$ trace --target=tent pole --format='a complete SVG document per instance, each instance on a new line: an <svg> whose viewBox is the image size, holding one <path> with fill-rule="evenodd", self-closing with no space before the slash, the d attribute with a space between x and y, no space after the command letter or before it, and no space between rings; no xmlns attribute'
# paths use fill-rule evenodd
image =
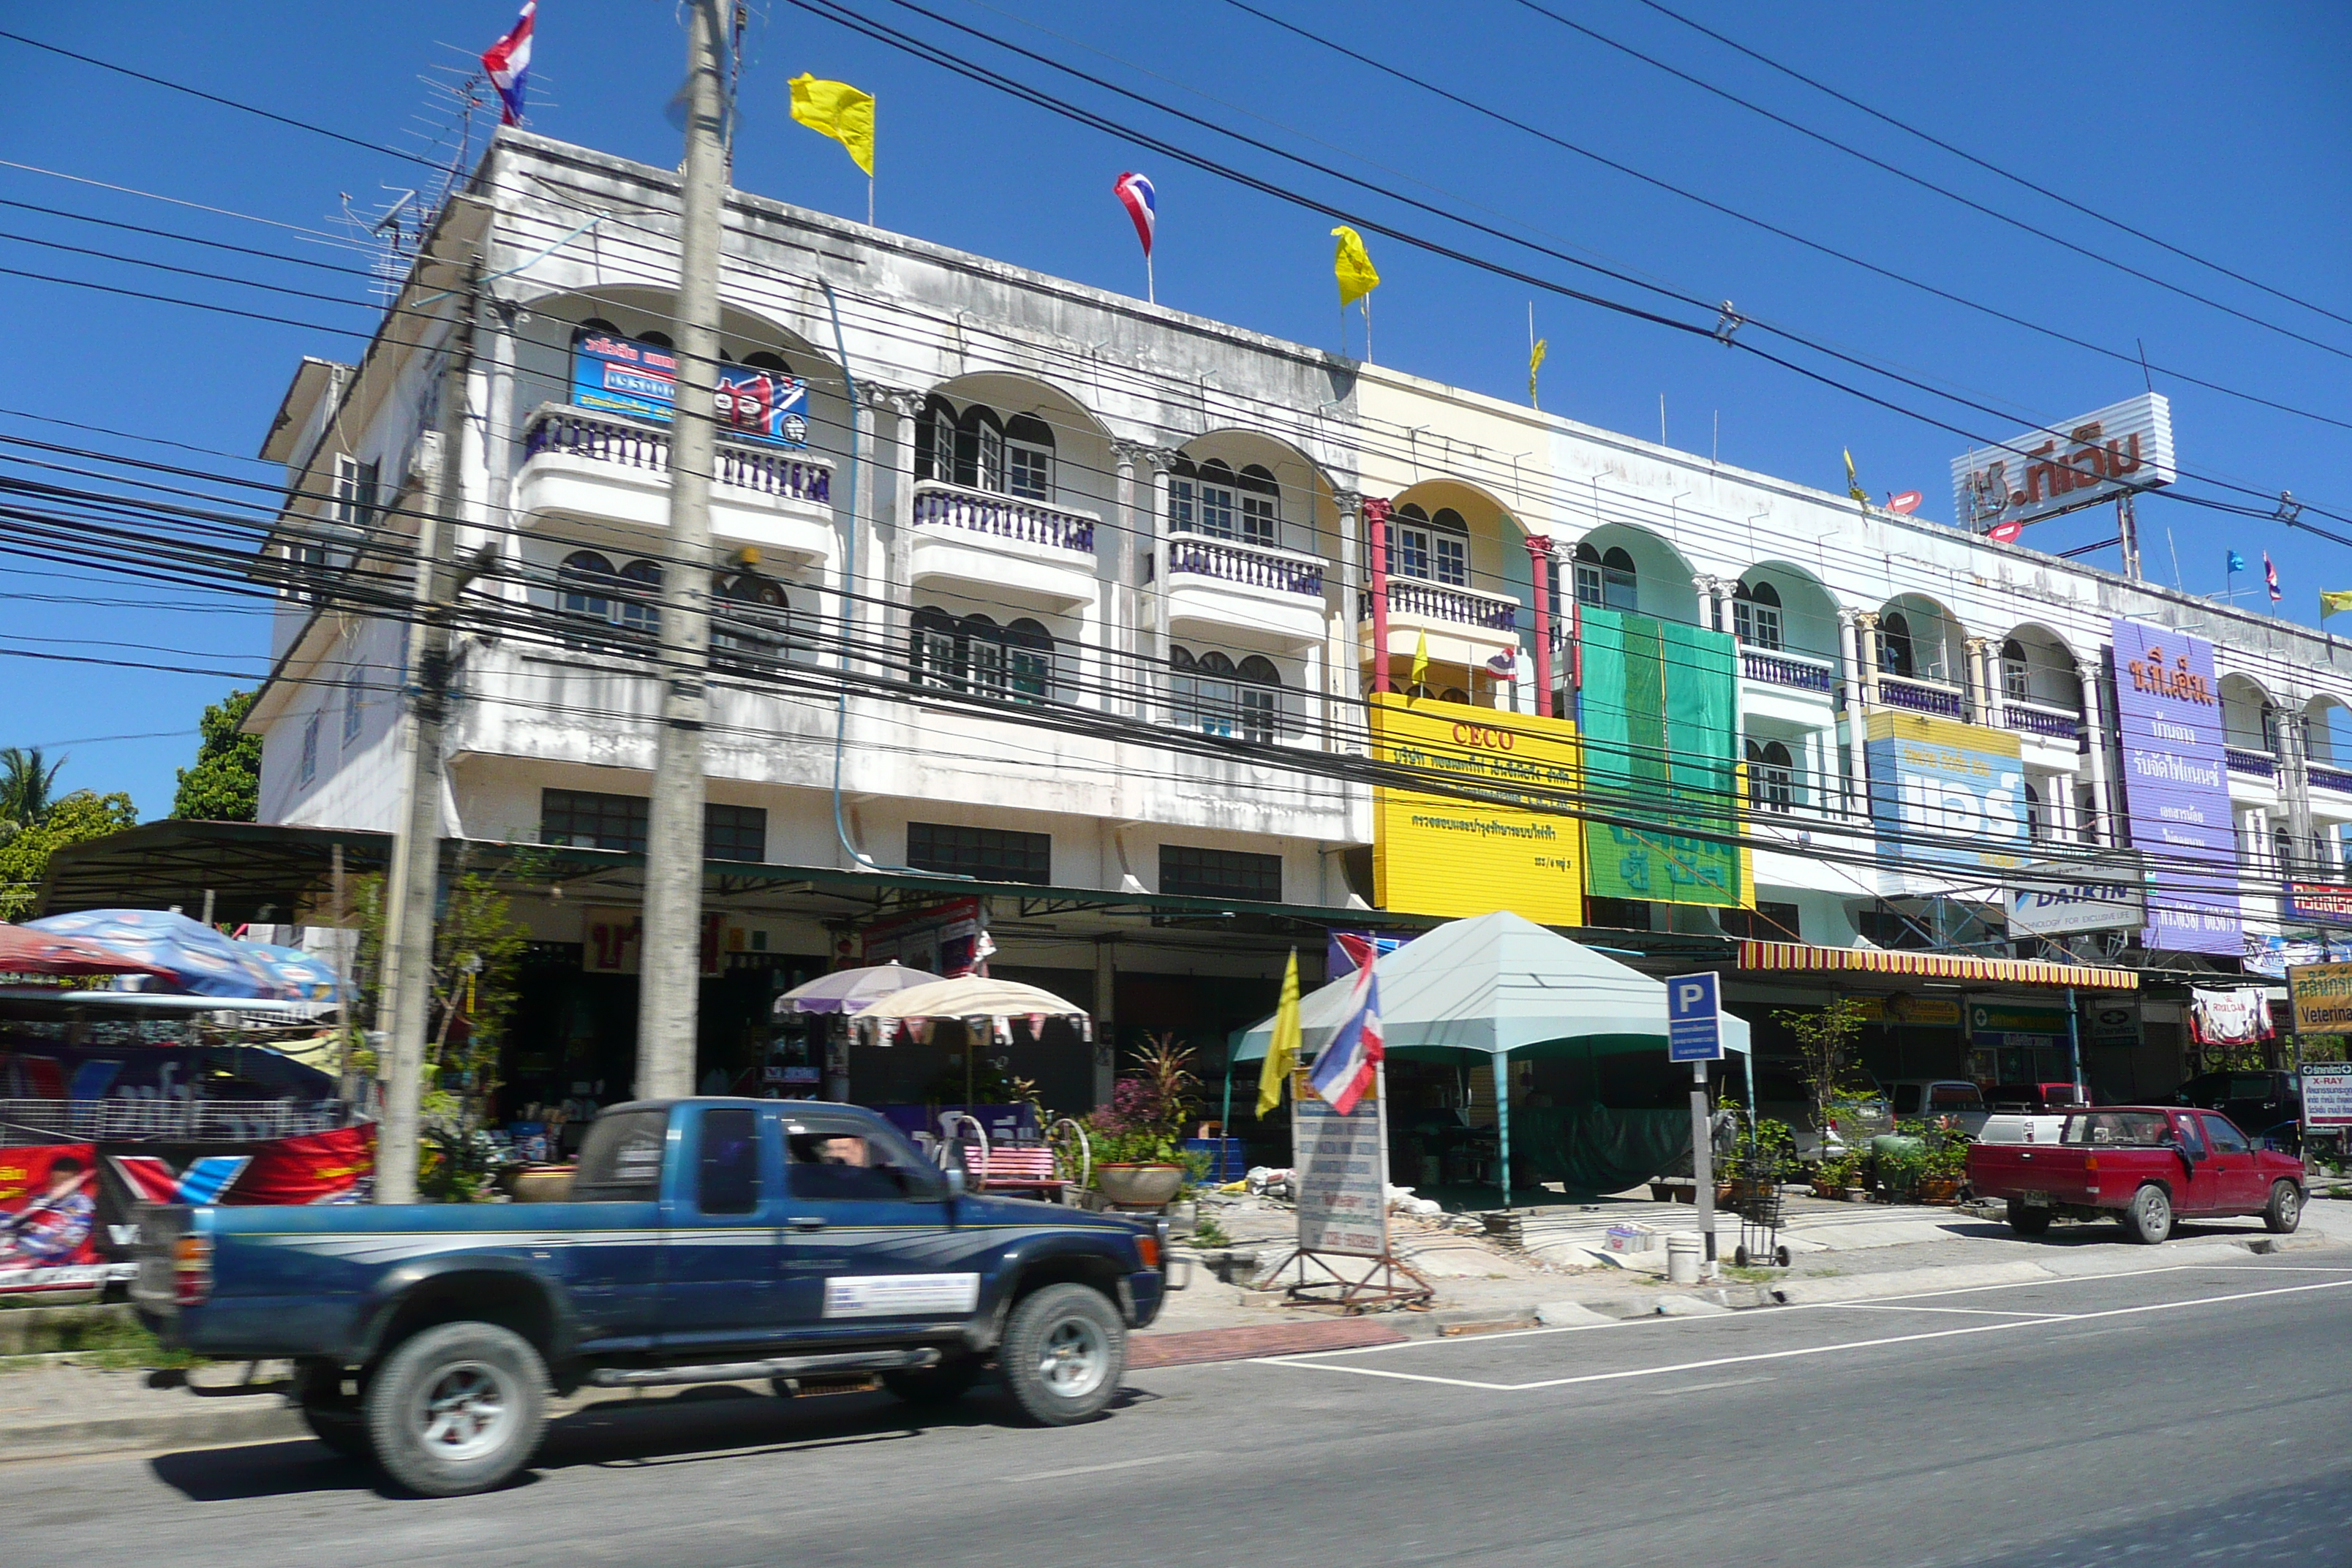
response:
<svg viewBox="0 0 2352 1568"><path fill-rule="evenodd" d="M1505 1209L1511 1208L1510 1172L1509 1165L1508 1055L1507 1051L1495 1053L1491 1058L1495 1091L1497 1104L1498 1176Z"/></svg>

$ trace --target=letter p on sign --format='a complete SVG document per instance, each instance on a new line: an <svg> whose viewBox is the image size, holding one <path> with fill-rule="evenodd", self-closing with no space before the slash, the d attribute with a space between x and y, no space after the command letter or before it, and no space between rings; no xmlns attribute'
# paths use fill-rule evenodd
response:
<svg viewBox="0 0 2352 1568"><path fill-rule="evenodd" d="M1667 978L1669 1058L1675 1062L1694 1062L1720 1059L1722 1054L1718 974L1708 972Z"/></svg>

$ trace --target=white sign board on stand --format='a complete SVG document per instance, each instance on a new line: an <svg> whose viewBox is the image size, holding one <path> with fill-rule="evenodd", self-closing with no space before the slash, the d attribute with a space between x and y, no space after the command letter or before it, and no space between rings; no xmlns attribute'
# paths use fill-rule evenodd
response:
<svg viewBox="0 0 2352 1568"><path fill-rule="evenodd" d="M1298 1249L1302 1252L1385 1258L1389 1250L1386 1208L1386 1146L1384 1071L1348 1116L1340 1116L1315 1092L1304 1069L1293 1077L1294 1169Z"/></svg>
<svg viewBox="0 0 2352 1568"><path fill-rule="evenodd" d="M2352 1064L2337 1062L2305 1065L2301 1076L2304 1123L2308 1129L2339 1131L2352 1127Z"/></svg>

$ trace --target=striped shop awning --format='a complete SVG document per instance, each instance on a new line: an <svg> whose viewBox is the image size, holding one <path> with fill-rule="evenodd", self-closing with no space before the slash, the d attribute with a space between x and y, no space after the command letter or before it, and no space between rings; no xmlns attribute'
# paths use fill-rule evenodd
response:
<svg viewBox="0 0 2352 1568"><path fill-rule="evenodd" d="M2103 966L2028 960L1861 948L1834 948L1799 943L1743 940L1739 944L1738 967L1745 972L1850 972L2058 988L2072 987L2087 990L2127 991L2139 989L2140 976L2136 971Z"/></svg>

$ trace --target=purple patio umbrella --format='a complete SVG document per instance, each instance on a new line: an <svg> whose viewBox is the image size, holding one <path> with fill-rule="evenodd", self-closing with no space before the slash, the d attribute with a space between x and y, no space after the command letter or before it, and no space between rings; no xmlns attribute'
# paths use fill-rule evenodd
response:
<svg viewBox="0 0 2352 1568"><path fill-rule="evenodd" d="M894 961L882 965L842 970L828 973L782 994L775 1001L773 1011L780 1016L794 1014L852 1015L900 990L938 981L940 976L918 969L904 967Z"/></svg>

